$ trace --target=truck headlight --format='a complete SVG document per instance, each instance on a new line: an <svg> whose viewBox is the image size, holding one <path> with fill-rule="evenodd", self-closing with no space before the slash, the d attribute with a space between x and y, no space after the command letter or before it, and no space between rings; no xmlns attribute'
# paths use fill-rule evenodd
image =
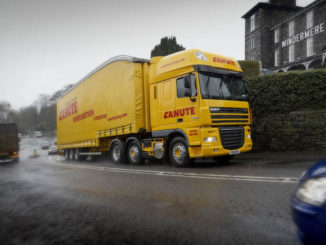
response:
<svg viewBox="0 0 326 245"><path fill-rule="evenodd" d="M298 190L296 194L297 197L301 200L305 202L310 204L319 206L323 204L326 200L326 179L325 177L323 178L319 178L311 179L305 182Z"/></svg>
<svg viewBox="0 0 326 245"><path fill-rule="evenodd" d="M216 142L217 140L217 138L215 137L205 137L204 140L205 143Z"/></svg>

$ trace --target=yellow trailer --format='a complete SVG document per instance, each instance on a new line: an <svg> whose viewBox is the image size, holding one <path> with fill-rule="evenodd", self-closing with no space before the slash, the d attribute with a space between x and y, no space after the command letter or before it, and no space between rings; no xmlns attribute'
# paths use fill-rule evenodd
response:
<svg viewBox="0 0 326 245"><path fill-rule="evenodd" d="M82 160L88 155L109 154L112 160L116 162L121 162L125 160L132 164L138 164L148 157L162 158L167 157L175 166L185 166L194 158L212 157L218 161L227 161L237 154L251 150L252 146L250 130L251 118L248 101L248 95L240 66L236 60L218 55L197 50L188 50L164 57L156 57L148 60L125 56L114 57L97 68L86 76L57 101L57 127L58 149L64 153L66 159Z"/></svg>

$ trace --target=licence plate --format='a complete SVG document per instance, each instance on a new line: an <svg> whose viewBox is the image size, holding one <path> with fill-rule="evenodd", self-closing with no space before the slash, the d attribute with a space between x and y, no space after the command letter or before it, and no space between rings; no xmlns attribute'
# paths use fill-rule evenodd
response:
<svg viewBox="0 0 326 245"><path fill-rule="evenodd" d="M240 154L240 150L233 150L229 152L229 155L235 155Z"/></svg>

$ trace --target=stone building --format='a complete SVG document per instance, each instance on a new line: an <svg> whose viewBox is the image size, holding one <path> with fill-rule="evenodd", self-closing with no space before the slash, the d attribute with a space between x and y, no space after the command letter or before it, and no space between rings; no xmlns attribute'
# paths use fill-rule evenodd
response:
<svg viewBox="0 0 326 245"><path fill-rule="evenodd" d="M260 61L263 68L275 71L302 70L306 69L319 68L325 66L326 60L326 0L317 0L305 7L296 6L296 0L269 0L268 2L258 3L243 16L245 20L245 59Z"/></svg>

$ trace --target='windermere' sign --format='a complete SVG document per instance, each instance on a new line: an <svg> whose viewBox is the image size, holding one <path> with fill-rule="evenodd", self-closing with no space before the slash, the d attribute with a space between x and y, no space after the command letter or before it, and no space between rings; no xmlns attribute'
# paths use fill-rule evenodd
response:
<svg viewBox="0 0 326 245"><path fill-rule="evenodd" d="M306 31L299 33L283 41L282 42L282 48L286 47L293 44L297 43L301 41L309 38L324 32L324 23L322 23L320 24L315 26L306 30Z"/></svg>

